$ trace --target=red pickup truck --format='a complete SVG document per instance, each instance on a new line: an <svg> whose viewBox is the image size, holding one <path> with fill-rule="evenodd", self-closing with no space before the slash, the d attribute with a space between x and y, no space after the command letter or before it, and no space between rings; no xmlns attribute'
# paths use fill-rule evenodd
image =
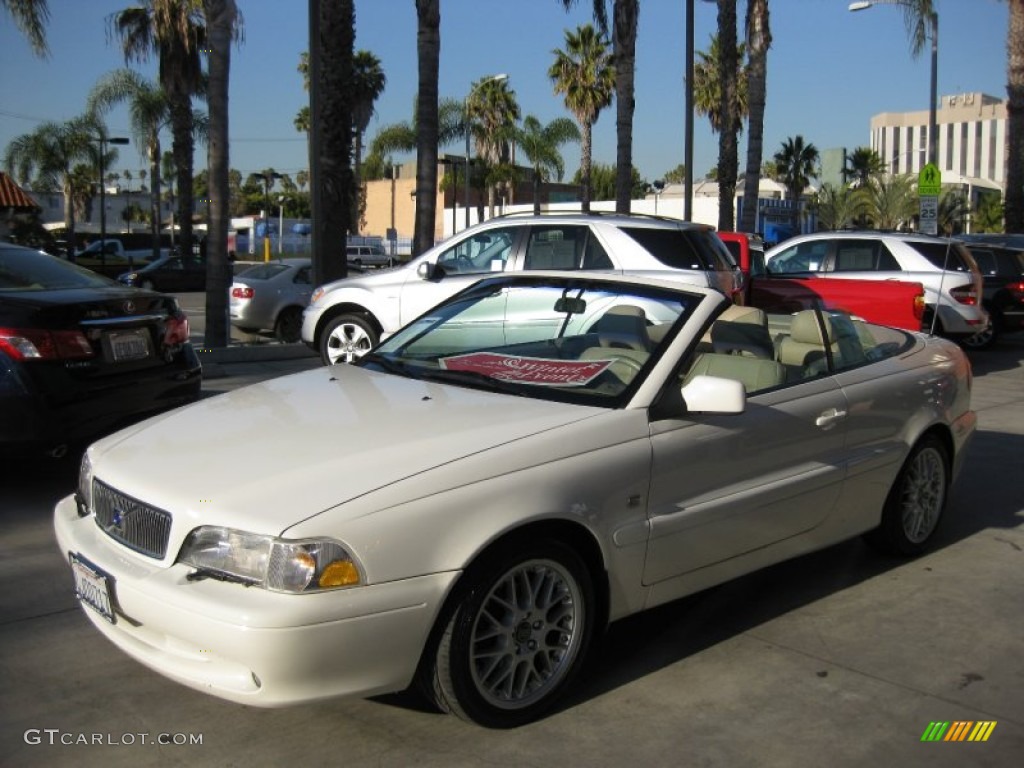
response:
<svg viewBox="0 0 1024 768"><path fill-rule="evenodd" d="M915 331L921 331L925 306L923 286L919 283L891 280L831 280L815 277L797 278L768 276L765 271L763 243L755 236L733 232L718 232L719 236L733 254L745 277L743 304L777 312L793 312L817 306L845 311L868 322Z"/></svg>

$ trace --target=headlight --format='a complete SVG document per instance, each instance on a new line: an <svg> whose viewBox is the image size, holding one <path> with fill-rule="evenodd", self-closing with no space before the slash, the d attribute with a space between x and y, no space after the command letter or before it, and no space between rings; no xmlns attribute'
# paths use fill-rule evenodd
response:
<svg viewBox="0 0 1024 768"><path fill-rule="evenodd" d="M340 543L325 539L288 540L221 527L202 527L191 531L183 546L177 562L199 569L211 577L235 580L274 591L299 593L354 586L362 583L361 573L355 561Z"/></svg>
<svg viewBox="0 0 1024 768"><path fill-rule="evenodd" d="M84 517L91 513L92 507L92 490L93 470L88 452L84 452L80 466L76 499L79 517Z"/></svg>
<svg viewBox="0 0 1024 768"><path fill-rule="evenodd" d="M314 304L321 298L325 295L326 291L323 287L317 287L313 292L311 296L310 303L311 305Z"/></svg>

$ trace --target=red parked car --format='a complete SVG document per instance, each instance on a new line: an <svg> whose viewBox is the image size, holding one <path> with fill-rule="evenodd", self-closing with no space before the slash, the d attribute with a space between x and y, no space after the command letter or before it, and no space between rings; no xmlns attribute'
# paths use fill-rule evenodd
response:
<svg viewBox="0 0 1024 768"><path fill-rule="evenodd" d="M925 307L925 293L921 283L892 280L829 280L814 276L800 277L783 277L771 276L766 273L763 241L755 235L733 232L718 232L719 236L730 250L745 277L743 303L768 310L794 312L804 309L819 307L842 310L870 322L913 331L921 330Z"/></svg>

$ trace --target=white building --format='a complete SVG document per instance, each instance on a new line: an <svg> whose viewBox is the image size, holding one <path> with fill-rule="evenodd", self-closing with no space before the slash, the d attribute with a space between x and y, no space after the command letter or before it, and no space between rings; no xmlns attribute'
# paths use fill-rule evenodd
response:
<svg viewBox="0 0 1024 768"><path fill-rule="evenodd" d="M971 183L976 186L1005 191L1007 142L1007 101L978 92L941 97L936 114L938 139L937 162L944 183ZM871 118L870 146L884 162L891 173L917 175L928 160L928 133L929 111L899 113L880 113Z"/></svg>

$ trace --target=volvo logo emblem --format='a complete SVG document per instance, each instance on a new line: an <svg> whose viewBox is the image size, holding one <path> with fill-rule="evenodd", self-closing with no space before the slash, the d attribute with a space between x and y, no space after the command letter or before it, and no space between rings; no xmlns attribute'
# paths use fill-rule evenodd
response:
<svg viewBox="0 0 1024 768"><path fill-rule="evenodd" d="M131 512L130 510L123 510L119 508L114 508L111 513L111 522L107 529L109 532L113 532L119 535L123 535L126 521Z"/></svg>

